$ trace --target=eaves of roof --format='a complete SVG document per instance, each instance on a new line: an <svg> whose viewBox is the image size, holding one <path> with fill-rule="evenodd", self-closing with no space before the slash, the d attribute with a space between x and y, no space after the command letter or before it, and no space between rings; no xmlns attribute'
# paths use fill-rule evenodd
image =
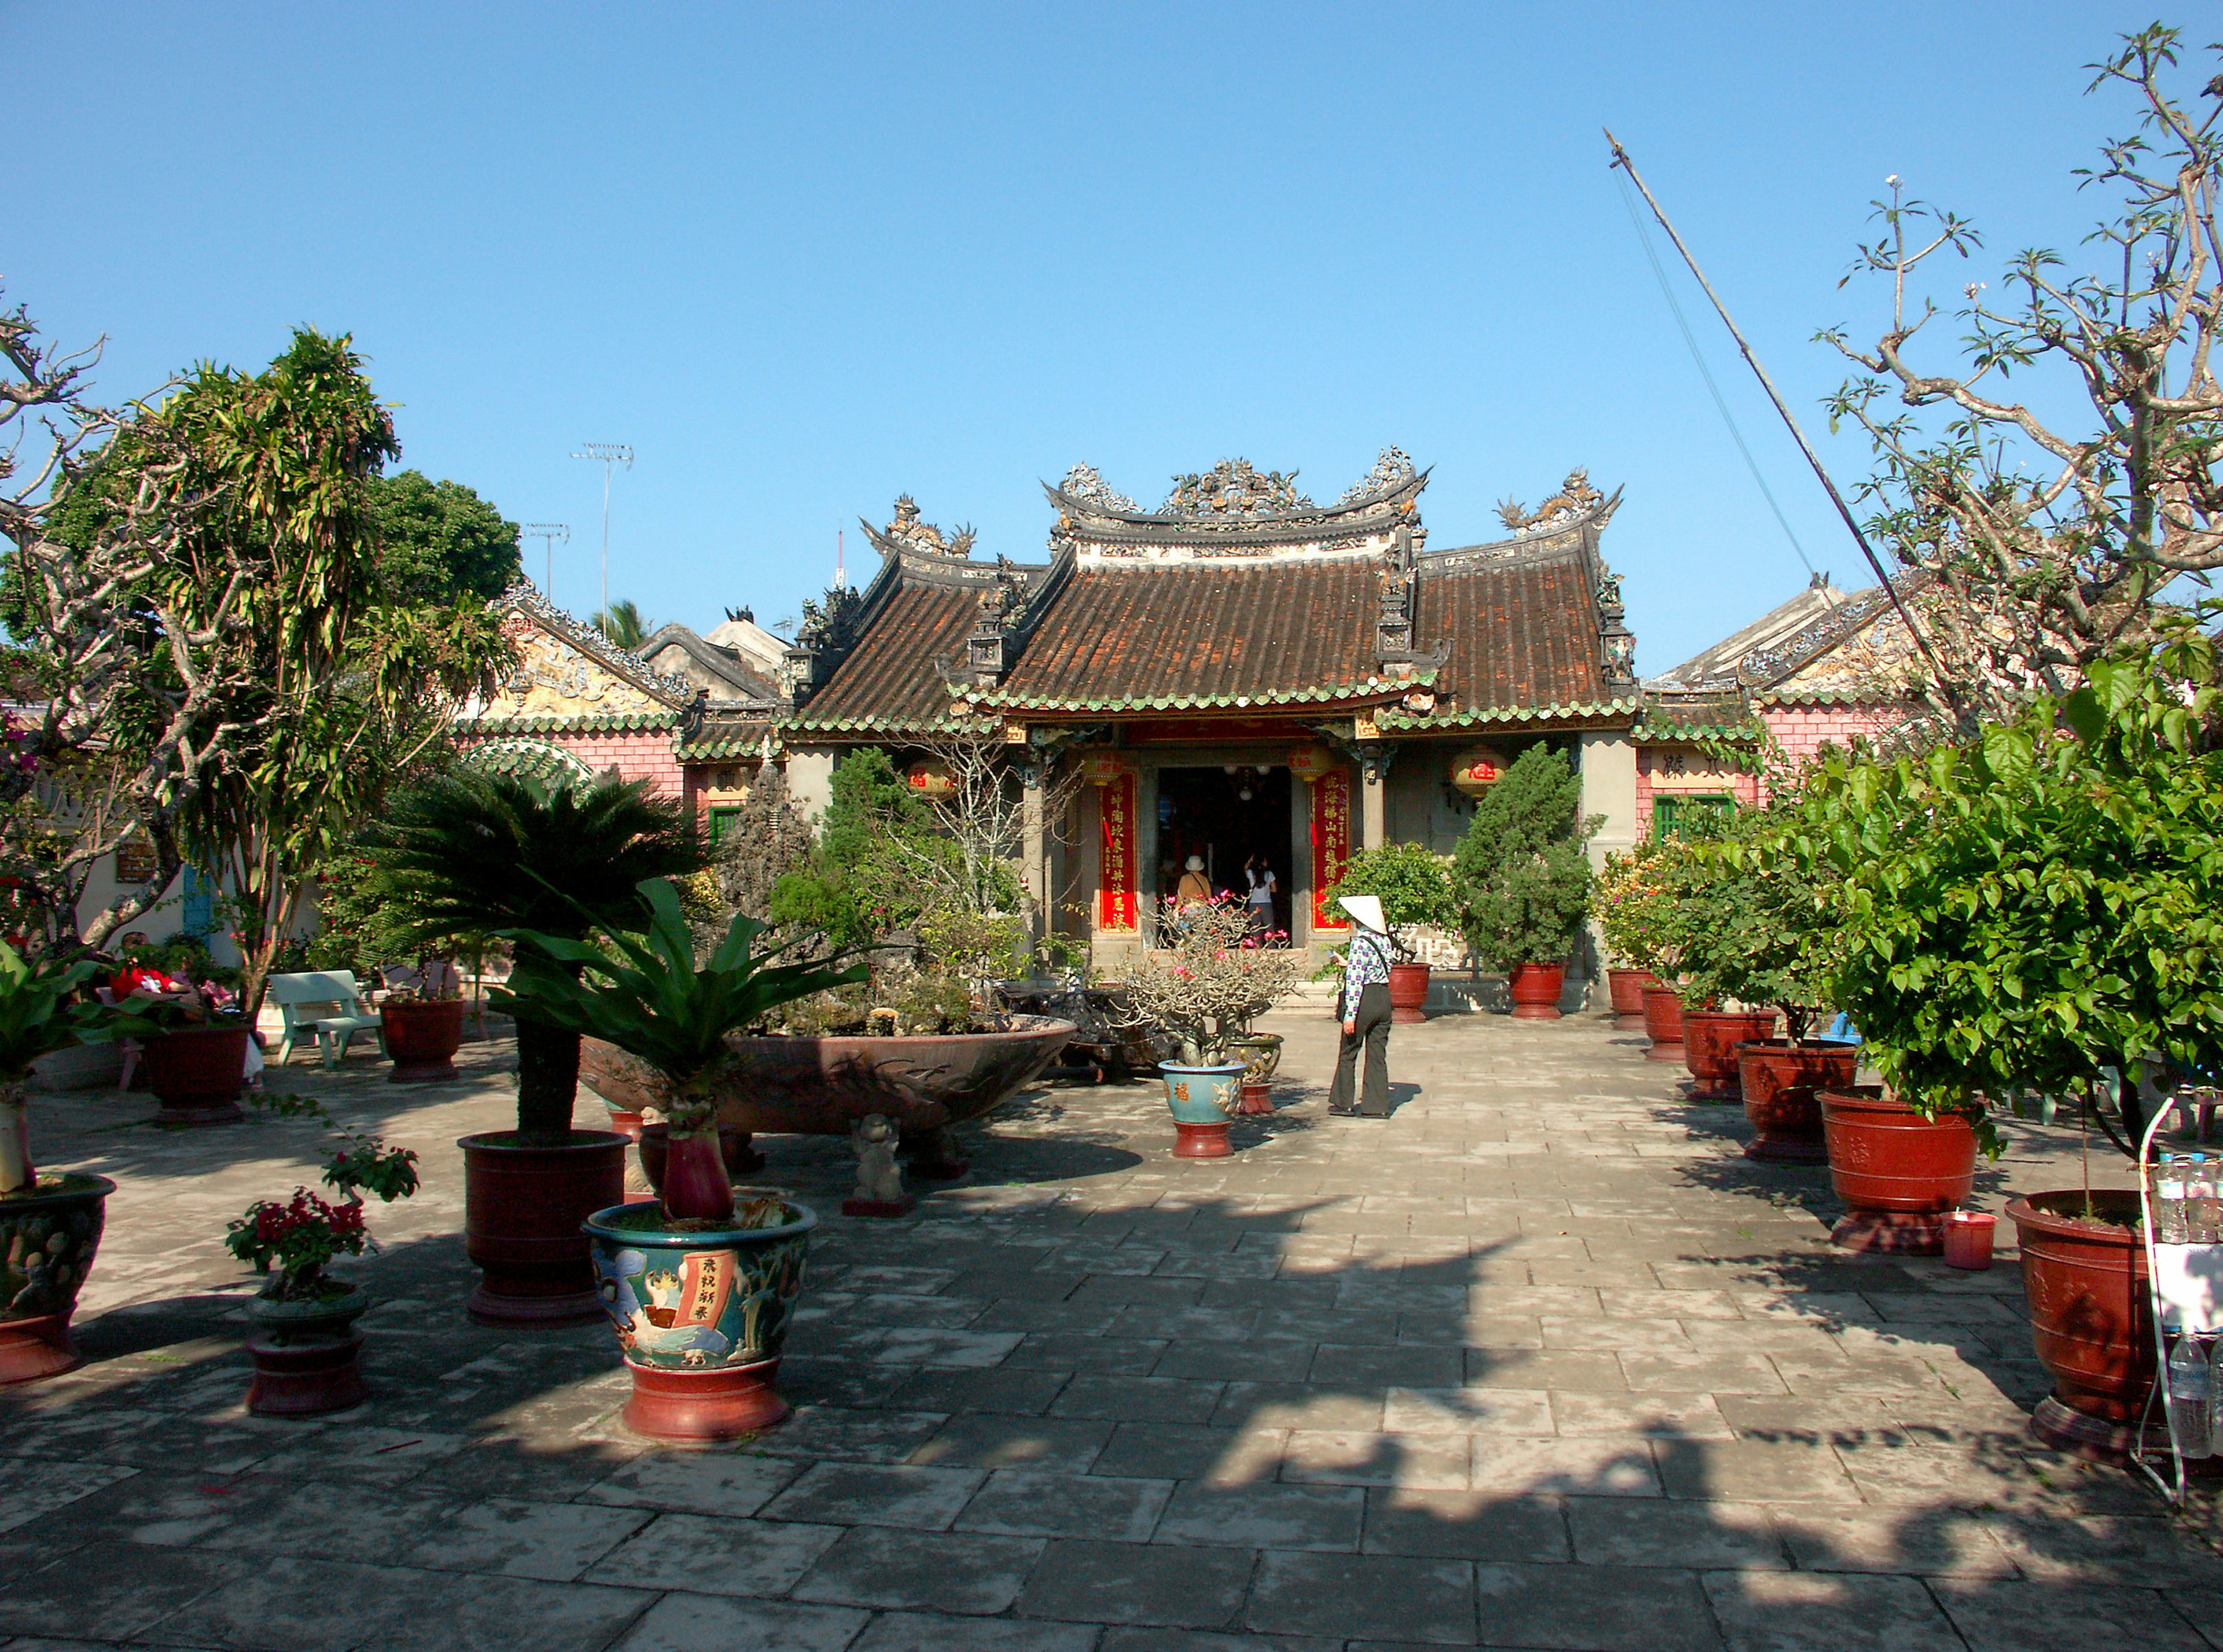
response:
<svg viewBox="0 0 2223 1652"><path fill-rule="evenodd" d="M633 732L666 730L677 727L683 719L680 712L673 711L570 717L536 716L486 718L458 720L454 728L458 734L476 737L557 733Z"/></svg>
<svg viewBox="0 0 2223 1652"><path fill-rule="evenodd" d="M1036 698L990 690L966 694L967 702L979 707L1026 713L1074 713L1097 715L1129 712L1154 713L1173 710L1219 710L1330 704L1395 696L1433 684L1434 671L1420 671L1405 679L1368 678L1357 682L1251 693L1093 697L1075 699Z"/></svg>
<svg viewBox="0 0 2223 1652"><path fill-rule="evenodd" d="M1485 707L1461 712L1419 714L1394 710L1376 717L1376 726L1383 730L1420 731L1561 722L1603 721L1628 715L1639 710L1640 700L1634 697L1573 704L1556 704L1537 707Z"/></svg>

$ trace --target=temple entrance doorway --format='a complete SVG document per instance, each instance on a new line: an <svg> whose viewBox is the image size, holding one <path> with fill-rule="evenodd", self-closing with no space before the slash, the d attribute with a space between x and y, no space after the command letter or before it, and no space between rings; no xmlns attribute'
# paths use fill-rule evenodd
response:
<svg viewBox="0 0 2223 1652"><path fill-rule="evenodd" d="M1248 887L1243 869L1252 856L1263 857L1276 879L1273 928L1290 933L1295 875L1290 773L1287 768L1236 764L1187 768L1161 768L1158 771L1158 895L1172 898L1189 856L1201 857L1213 894L1229 892L1242 899Z"/></svg>

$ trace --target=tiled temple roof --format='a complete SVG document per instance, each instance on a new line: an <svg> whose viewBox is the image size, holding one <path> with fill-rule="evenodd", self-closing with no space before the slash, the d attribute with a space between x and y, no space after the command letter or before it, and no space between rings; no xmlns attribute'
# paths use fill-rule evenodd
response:
<svg viewBox="0 0 2223 1652"><path fill-rule="evenodd" d="M827 682L788 723L792 730L874 732L940 726L950 713L950 693L936 668L936 662L961 659L978 612L979 595L968 587L898 578L877 611L868 613L860 636Z"/></svg>

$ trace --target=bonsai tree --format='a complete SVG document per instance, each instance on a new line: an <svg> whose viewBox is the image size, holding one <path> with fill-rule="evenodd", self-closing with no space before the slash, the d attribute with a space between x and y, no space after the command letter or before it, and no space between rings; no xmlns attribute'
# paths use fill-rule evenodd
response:
<svg viewBox="0 0 2223 1652"><path fill-rule="evenodd" d="M786 946L756 950L768 927L739 914L707 962L697 967L691 926L671 882L656 877L637 886L648 920L645 931L589 916L583 903L571 903L595 932L592 945L562 934L520 928L503 932L518 945L517 969L492 1000L496 1008L567 1033L600 1038L659 1069L671 1082L668 1168L663 1201L667 1222L715 1224L733 1217L733 1195L719 1156L715 1118L717 1086L733 1059L725 1038L786 1002L868 977L866 967L775 961Z"/></svg>
<svg viewBox="0 0 2223 1652"><path fill-rule="evenodd" d="M1566 958L1587 915L1592 874L1584 846L1603 823L1603 817L1582 818L1580 781L1564 755L1538 744L1525 751L1481 799L1454 857L1450 876L1452 902L1466 939L1477 960L1488 969L1506 972L1522 964L1554 962Z"/></svg>
<svg viewBox="0 0 2223 1652"><path fill-rule="evenodd" d="M1350 857L1342 876L1326 894L1329 904L1345 895L1371 895L1380 899L1392 945L1401 958L1410 958L1413 951L1401 931L1420 927L1457 928L1459 920L1452 902L1450 883L1442 860L1419 844L1401 843L1357 851Z"/></svg>
<svg viewBox="0 0 2223 1652"><path fill-rule="evenodd" d="M2093 663L2086 686L2062 698L2038 698L2018 717L1966 744L1888 763L1833 757L1814 773L1800 812L1813 870L1842 943L1829 971L1833 1000L1860 1025L1876 1066L1905 1101L1924 1113L1981 1112L1983 1096L2081 1095L2090 1116L2130 1154L2142 1125L2133 1077L2148 1057L2193 1071L2212 1071L2223 1048L2223 925L2214 897L2223 859L2223 760L2216 643L2189 630L2162 645ZM2094 1101L2107 1068L2117 1077L2123 1139Z"/></svg>
<svg viewBox="0 0 2223 1652"><path fill-rule="evenodd" d="M1287 949L1259 946L1249 937L1249 920L1242 904L1231 899L1188 908L1172 952L1143 953L1124 974L1127 1024L1144 1026L1179 1045L1182 1064L1197 1066L1227 1064L1230 1040L1247 1033L1250 1022L1293 989L1300 975L1300 955Z"/></svg>
<svg viewBox="0 0 2223 1652"><path fill-rule="evenodd" d="M1829 970L1836 930L1821 908L1814 874L1797 853L1796 794L1777 793L1774 805L1725 816L1698 816L1667 861L1662 883L1667 912L1663 932L1693 1003L1734 1000L1753 1008L1781 1008L1792 1040L1804 1040L1830 994Z"/></svg>
<svg viewBox="0 0 2223 1652"><path fill-rule="evenodd" d="M353 1146L332 1156L321 1179L342 1196L337 1203L299 1186L289 1202L259 1201L228 1226L225 1244L234 1255L267 1277L275 1264L279 1274L261 1293L272 1300L299 1302L330 1300L346 1295L352 1287L323 1276L323 1267L341 1254L359 1255L373 1244L366 1231L362 1193L368 1190L386 1203L413 1195L419 1185L415 1153L358 1136Z"/></svg>
<svg viewBox="0 0 2223 1652"><path fill-rule="evenodd" d="M31 1066L39 1057L56 1050L148 1030L146 1023L85 996L90 983L105 972L105 965L88 957L66 963L48 956L29 962L12 945L0 941L0 1196L34 1190L38 1178L29 1153L25 1093Z"/></svg>
<svg viewBox="0 0 2223 1652"><path fill-rule="evenodd" d="M682 804L650 795L644 782L550 783L527 777L484 775L467 769L440 776L398 800L387 820L366 835L376 880L401 895L397 939L417 946L495 931L581 942L598 925L621 927L642 916L638 889L645 879L689 875L702 864L690 819ZM577 1033L526 1012L518 1014L519 1133L526 1140L562 1140L570 1134L580 1058Z"/></svg>

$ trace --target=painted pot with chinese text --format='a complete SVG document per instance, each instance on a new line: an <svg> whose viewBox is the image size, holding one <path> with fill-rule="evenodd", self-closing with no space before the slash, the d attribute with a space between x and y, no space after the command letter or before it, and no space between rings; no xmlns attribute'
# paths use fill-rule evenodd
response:
<svg viewBox="0 0 2223 1652"><path fill-rule="evenodd" d="M104 1201L117 1185L106 1177L78 1172L41 1174L35 1188L0 1197L0 1385L32 1380L68 1371L79 1363L67 1329L81 1289L91 1267L104 1226Z"/></svg>
<svg viewBox="0 0 2223 1652"><path fill-rule="evenodd" d="M585 1222L601 1299L634 1382L622 1419L635 1432L676 1443L706 1445L761 1430L784 1419L790 1409L775 1390L774 1379L802 1289L809 1234L819 1221L815 1212L776 1190L737 1187L732 1225L704 1230L673 1231L656 1201L619 1205L597 1211Z"/></svg>
<svg viewBox="0 0 2223 1652"><path fill-rule="evenodd" d="M1227 1128L1239 1104L1239 1090L1245 1068L1240 1062L1194 1065L1162 1062L1159 1068L1166 1086L1167 1102L1176 1128L1175 1156L1194 1158L1228 1157Z"/></svg>

